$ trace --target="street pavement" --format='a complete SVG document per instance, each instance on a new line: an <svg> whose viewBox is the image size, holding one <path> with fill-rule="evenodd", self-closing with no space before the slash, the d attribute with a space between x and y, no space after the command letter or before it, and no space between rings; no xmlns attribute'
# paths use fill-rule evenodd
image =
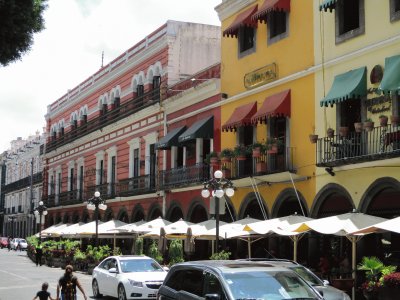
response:
<svg viewBox="0 0 400 300"><path fill-rule="evenodd" d="M0 250L0 300L31 300L41 288L42 282L48 282L50 286L48 290L54 299L56 296L56 288L59 277L63 275L64 270L60 268L52 268L44 265L37 267L28 257L25 251L9 251L5 248ZM78 272L74 272L78 278L88 297L88 299L93 298L91 286L91 276L89 275ZM78 289L78 299L84 299L80 291ZM114 298L104 297L103 299L110 300Z"/></svg>

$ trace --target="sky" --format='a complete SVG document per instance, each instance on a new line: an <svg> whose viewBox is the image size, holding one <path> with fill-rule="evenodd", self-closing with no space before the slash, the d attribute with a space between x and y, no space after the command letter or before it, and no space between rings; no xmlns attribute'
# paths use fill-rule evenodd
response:
<svg viewBox="0 0 400 300"><path fill-rule="evenodd" d="M102 61L102 51L104 51L104 66L108 63L169 20L186 21L207 24L220 25L218 15L214 9L223 0L49 0L47 9L44 14L46 29L34 36L34 43L30 51L23 56L21 60L4 67L0 66L0 153L11 148L11 141L21 137L25 139L34 134L38 129L41 133L46 124L45 117L48 106L100 69Z"/></svg>

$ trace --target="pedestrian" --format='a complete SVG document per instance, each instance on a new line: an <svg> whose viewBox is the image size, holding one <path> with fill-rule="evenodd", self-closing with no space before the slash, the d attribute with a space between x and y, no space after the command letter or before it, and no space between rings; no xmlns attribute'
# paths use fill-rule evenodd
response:
<svg viewBox="0 0 400 300"><path fill-rule="evenodd" d="M63 276L59 279L57 287L57 300L76 300L76 296L77 292L76 287L78 287L81 292L82 293L85 300L87 300L86 294L85 293L77 277L73 275L73 268L70 264L65 267L65 272Z"/></svg>
<svg viewBox="0 0 400 300"><path fill-rule="evenodd" d="M11 249L12 238L10 236L8 239L8 243L7 248L8 246L8 251L12 250Z"/></svg>
<svg viewBox="0 0 400 300"><path fill-rule="evenodd" d="M54 297L53 299L48 291L47 292L48 287L48 283L46 282L45 281L42 285L42 289L41 290L37 292L36 296L32 299L35 300L39 298L39 300L46 300L51 299L49 300L54 300Z"/></svg>
<svg viewBox="0 0 400 300"><path fill-rule="evenodd" d="M41 244L37 244L39 245L35 248L36 265L37 267L38 265L42 266L42 256L43 252Z"/></svg>

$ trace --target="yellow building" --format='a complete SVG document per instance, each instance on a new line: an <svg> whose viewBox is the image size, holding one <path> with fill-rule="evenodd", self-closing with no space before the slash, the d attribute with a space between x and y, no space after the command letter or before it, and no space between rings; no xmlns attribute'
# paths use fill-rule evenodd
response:
<svg viewBox="0 0 400 300"><path fill-rule="evenodd" d="M312 1L268 0L228 0L216 7L222 26L221 57L221 91L226 98L221 105L221 121L222 127L221 144L222 154L226 148L235 149L236 156L229 162L222 162L222 168L233 181L237 189L234 196L228 202L231 214L240 219L248 216L260 219L286 216L294 213L309 216L315 194L315 145L310 143L309 136L315 129L315 111L314 60L313 15L314 11ZM247 152L243 158L237 156L245 149L255 148L260 142L267 151L261 151L261 155ZM225 214L225 221L231 221L229 214Z"/></svg>

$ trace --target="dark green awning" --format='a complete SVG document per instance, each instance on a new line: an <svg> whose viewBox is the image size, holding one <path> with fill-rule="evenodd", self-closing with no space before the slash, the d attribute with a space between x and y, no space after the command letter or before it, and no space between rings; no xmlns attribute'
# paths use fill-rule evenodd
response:
<svg viewBox="0 0 400 300"><path fill-rule="evenodd" d="M168 132L160 141L156 143L155 148L160 150L169 149L172 147L170 146L177 146L179 145L178 140L178 138L181 133L185 131L186 127L187 126L183 126L181 127L175 128Z"/></svg>
<svg viewBox="0 0 400 300"><path fill-rule="evenodd" d="M385 68L383 77L379 87L379 90L381 90L385 93L393 91L397 91L400 90L400 55L396 55L398 56L387 57L385 60Z"/></svg>
<svg viewBox="0 0 400 300"><path fill-rule="evenodd" d="M214 132L214 120L213 116L211 116L204 119L197 121L182 134L180 135L178 139L180 143L184 143L191 140L198 138L203 138L208 139L213 138Z"/></svg>
<svg viewBox="0 0 400 300"><path fill-rule="evenodd" d="M335 9L337 1L338 0L324 0L322 4L320 5L319 9L320 11L324 10L325 12L329 9L331 13L333 9Z"/></svg>
<svg viewBox="0 0 400 300"><path fill-rule="evenodd" d="M349 71L345 73L335 76L332 86L329 92L325 98L320 101L320 106L327 106L332 105L336 103L342 102L346 100L356 98L360 98L367 95L366 67L361 67L361 68Z"/></svg>

